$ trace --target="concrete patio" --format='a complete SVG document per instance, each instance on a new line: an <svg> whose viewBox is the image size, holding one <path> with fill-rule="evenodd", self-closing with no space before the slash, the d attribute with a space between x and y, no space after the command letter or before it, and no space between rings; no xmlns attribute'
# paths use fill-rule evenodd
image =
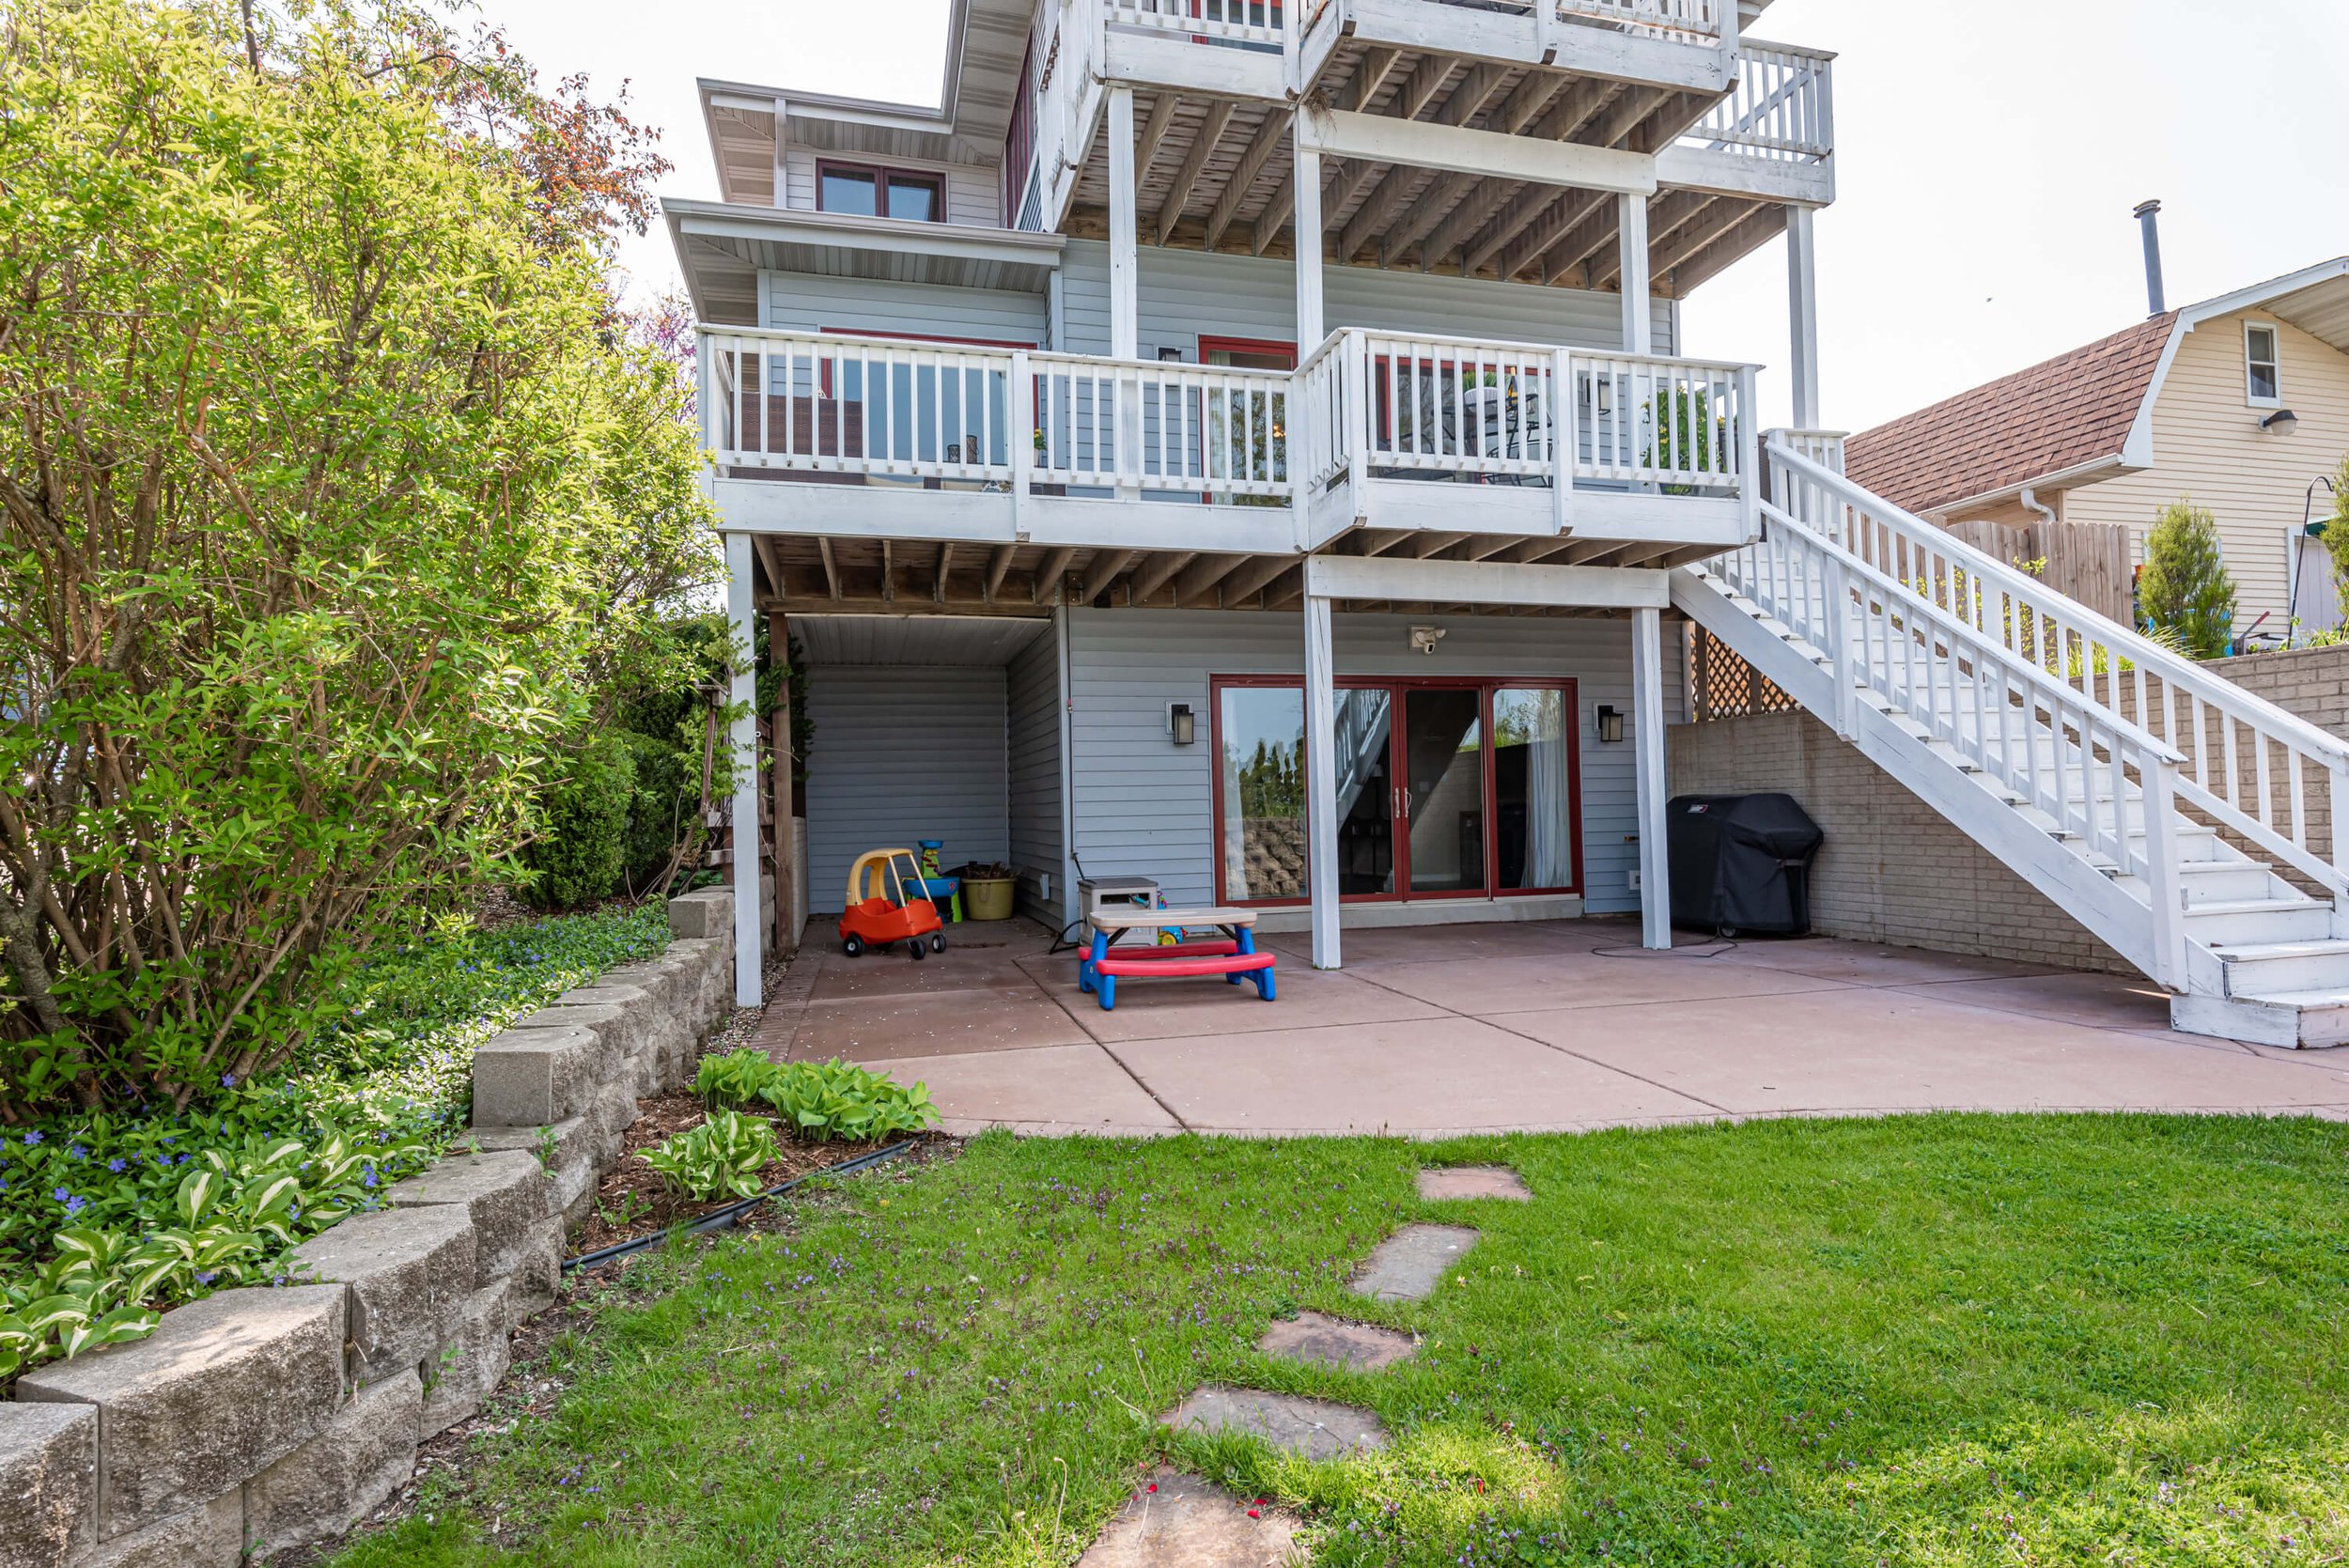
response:
<svg viewBox="0 0 2349 1568"><path fill-rule="evenodd" d="M1346 931L1343 971L1314 971L1304 934L1267 936L1281 958L1275 1003L1217 979L1122 982L1114 1013L1076 988L1074 954L1048 956L1050 935L1027 922L949 926L949 952L917 964L899 953L848 959L819 921L769 1006L754 1043L779 1059L847 1059L927 1084L953 1133L1003 1126L1027 1133L1453 1134L1643 1126L1765 1115L1868 1114L1935 1110L2213 1111L2349 1117L2349 1053L2269 1050L2169 1032L2166 998L2146 981L1831 939L1704 941L1686 932L1672 952L1642 952L1633 923L1593 921Z"/></svg>

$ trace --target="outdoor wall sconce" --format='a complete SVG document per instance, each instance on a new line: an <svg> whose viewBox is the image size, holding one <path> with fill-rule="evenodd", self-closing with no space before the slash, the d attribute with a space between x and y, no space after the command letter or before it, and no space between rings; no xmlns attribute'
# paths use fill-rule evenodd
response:
<svg viewBox="0 0 2349 1568"><path fill-rule="evenodd" d="M2297 421L2296 415L2291 409L2279 409L2258 421L2262 433L2279 436L2288 436L2296 428Z"/></svg>
<svg viewBox="0 0 2349 1568"><path fill-rule="evenodd" d="M1624 737L1624 715L1610 705L1601 705L1596 707L1595 715L1598 740L1604 743L1621 742Z"/></svg>
<svg viewBox="0 0 2349 1568"><path fill-rule="evenodd" d="M1445 635L1445 629L1423 626L1410 628L1410 645L1413 650L1424 656L1432 656L1438 651L1438 645Z"/></svg>
<svg viewBox="0 0 2349 1568"><path fill-rule="evenodd" d="M1174 745L1188 746L1195 741L1195 718L1190 705L1183 703L1169 704L1169 726Z"/></svg>

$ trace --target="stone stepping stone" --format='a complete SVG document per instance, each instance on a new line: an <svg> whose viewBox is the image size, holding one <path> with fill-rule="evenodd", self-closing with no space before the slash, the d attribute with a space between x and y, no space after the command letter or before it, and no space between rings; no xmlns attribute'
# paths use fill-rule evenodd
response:
<svg viewBox="0 0 2349 1568"><path fill-rule="evenodd" d="M1462 1166L1423 1169L1417 1172L1418 1194L1423 1200L1439 1201L1494 1199L1526 1202L1532 1196L1517 1171L1505 1166Z"/></svg>
<svg viewBox="0 0 2349 1568"><path fill-rule="evenodd" d="M1078 1568L1286 1568L1297 1560L1297 1521L1276 1509L1237 1497L1195 1478L1160 1467L1124 1504L1079 1561Z"/></svg>
<svg viewBox="0 0 2349 1568"><path fill-rule="evenodd" d="M1401 1229L1379 1244L1348 1283L1354 1293L1378 1300L1408 1300L1424 1298L1435 1291L1447 1272L1480 1238L1473 1228L1414 1223Z"/></svg>
<svg viewBox="0 0 2349 1568"><path fill-rule="evenodd" d="M1257 1344L1264 1353L1288 1360L1332 1368L1375 1371L1413 1357L1418 1343L1412 1336L1390 1329L1351 1322L1310 1312L1300 1312L1294 1320L1275 1321Z"/></svg>
<svg viewBox="0 0 2349 1568"><path fill-rule="evenodd" d="M1161 1420L1161 1424L1178 1432L1194 1430L1208 1434L1234 1432L1261 1438L1274 1446L1314 1460L1332 1459L1353 1451L1384 1449L1389 1438L1375 1413L1331 1402L1247 1389L1208 1385L1199 1389Z"/></svg>

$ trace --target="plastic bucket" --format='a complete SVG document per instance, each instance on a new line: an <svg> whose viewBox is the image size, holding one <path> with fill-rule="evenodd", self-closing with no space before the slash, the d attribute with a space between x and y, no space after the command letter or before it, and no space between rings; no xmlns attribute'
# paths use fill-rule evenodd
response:
<svg viewBox="0 0 2349 1568"><path fill-rule="evenodd" d="M1008 920L1013 914L1015 881L1011 878L978 878L966 877L962 887L965 917L972 921Z"/></svg>

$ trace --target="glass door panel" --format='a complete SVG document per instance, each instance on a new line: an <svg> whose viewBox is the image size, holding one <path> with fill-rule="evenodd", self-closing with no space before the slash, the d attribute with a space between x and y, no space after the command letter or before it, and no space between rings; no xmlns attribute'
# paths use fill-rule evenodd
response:
<svg viewBox="0 0 2349 1568"><path fill-rule="evenodd" d="M1496 825L1496 885L1500 891L1566 889L1575 885L1571 786L1571 719L1564 691L1552 688L1501 688L1494 690L1492 704L1494 794Z"/></svg>
<svg viewBox="0 0 2349 1568"><path fill-rule="evenodd" d="M1336 793L1339 819L1337 848L1340 895L1377 895L1396 893L1393 823L1392 736L1393 708L1391 691L1382 688L1340 688L1335 693Z"/></svg>
<svg viewBox="0 0 2349 1568"><path fill-rule="evenodd" d="M1408 888L1411 894L1478 893L1486 891L1485 845L1486 800L1481 690L1473 688L1409 688L1405 691L1404 753L1407 760Z"/></svg>
<svg viewBox="0 0 2349 1568"><path fill-rule="evenodd" d="M1233 903L1308 897L1305 823L1304 702L1300 687L1226 687L1221 691L1218 720L1223 898Z"/></svg>

